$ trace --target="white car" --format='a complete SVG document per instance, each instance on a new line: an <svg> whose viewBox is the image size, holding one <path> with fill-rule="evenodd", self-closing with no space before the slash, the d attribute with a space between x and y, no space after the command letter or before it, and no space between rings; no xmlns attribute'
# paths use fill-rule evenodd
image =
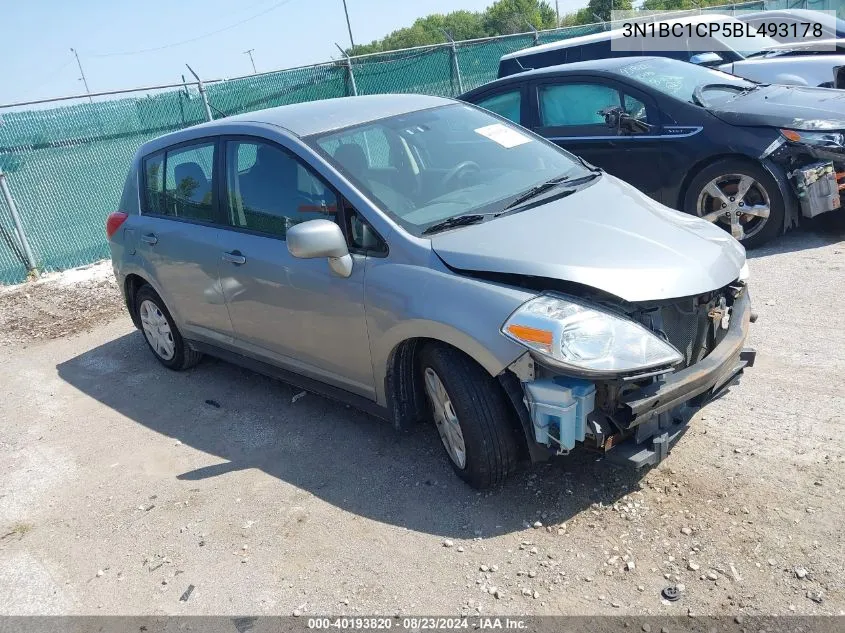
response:
<svg viewBox="0 0 845 633"><path fill-rule="evenodd" d="M769 37L752 33L742 37L726 36L725 32L735 28L741 33L745 23L733 17L721 15L695 15L664 21L668 24L684 24L716 23L724 26L716 35L708 40L712 50L700 50L703 40L686 40L684 50L624 50L620 43L612 47L613 40L621 40L626 32L623 28L572 38L528 48L505 55L500 60L498 76L504 77L526 70L579 61L634 55L645 55L667 57L710 67L761 83L795 85L817 87L834 87L834 76L837 68L845 66L845 55L835 51L825 52L800 44L784 45Z"/></svg>
<svg viewBox="0 0 845 633"><path fill-rule="evenodd" d="M789 10L754 11L735 16L738 20L748 23L756 27L762 27L767 29L766 33L770 35L779 42L786 43L801 42L801 37L794 37L793 33L802 33L807 23L820 24L823 38L827 40L845 38L845 21L829 13L804 9L788 9ZM775 33L772 25L786 25L786 29L781 32L779 27Z"/></svg>

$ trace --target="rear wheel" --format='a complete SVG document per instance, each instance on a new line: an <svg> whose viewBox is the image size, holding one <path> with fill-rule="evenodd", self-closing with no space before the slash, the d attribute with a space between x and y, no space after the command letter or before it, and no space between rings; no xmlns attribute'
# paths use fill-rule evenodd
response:
<svg viewBox="0 0 845 633"><path fill-rule="evenodd" d="M748 248L759 246L776 237L782 230L785 211L785 203L775 178L760 165L741 159L725 159L703 168L692 180L685 195L684 210L716 224L728 232Z"/></svg>
<svg viewBox="0 0 845 633"><path fill-rule="evenodd" d="M455 472L473 487L483 489L501 484L516 468L518 457L518 447L511 422L511 412L501 388L497 381L465 354L448 346L430 345L421 350L421 365L422 379L432 415L443 445Z"/></svg>
<svg viewBox="0 0 845 633"><path fill-rule="evenodd" d="M202 355L187 346L164 303L155 291L148 284L138 290L135 297L136 309L141 325L141 329L148 345L158 360L167 367L176 370L183 370L192 367L198 363Z"/></svg>

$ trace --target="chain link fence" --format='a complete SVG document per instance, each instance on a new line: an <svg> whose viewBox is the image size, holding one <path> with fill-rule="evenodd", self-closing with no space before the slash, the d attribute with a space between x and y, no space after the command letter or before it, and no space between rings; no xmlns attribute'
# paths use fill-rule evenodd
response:
<svg viewBox="0 0 845 633"><path fill-rule="evenodd" d="M159 135L206 121L206 108L197 83L94 95L96 102L86 96L38 103L42 109L0 106L0 166L19 212L22 227L40 270L58 270L86 264L109 256L103 225L107 214L116 211L128 165L138 146ZM287 104L356 94L411 93L453 96L495 79L500 56L526 47L601 31L608 26L600 23L539 32L452 43L363 56L338 61L227 80L203 82L213 118ZM6 199L0 194L0 283L18 283L27 276L27 257ZM761 0L706 9L719 12L774 8L827 8L831 0Z"/></svg>

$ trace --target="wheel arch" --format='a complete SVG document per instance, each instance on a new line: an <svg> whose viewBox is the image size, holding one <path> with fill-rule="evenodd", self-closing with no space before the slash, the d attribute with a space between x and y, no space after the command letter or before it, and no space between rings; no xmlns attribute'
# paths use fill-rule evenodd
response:
<svg viewBox="0 0 845 633"><path fill-rule="evenodd" d="M136 273L130 273L126 275L123 284L123 292L127 309L134 325L141 330L141 325L140 318L137 312L135 298L139 289L145 285L153 286L149 281L142 276Z"/></svg>
<svg viewBox="0 0 845 633"><path fill-rule="evenodd" d="M392 349L387 361L387 371L384 377L384 387L387 399L387 407L395 427L401 430L410 428L413 424L424 420L427 414L427 408L420 364L420 354L425 347L431 345L446 346L461 352L495 378L496 388L501 389L511 415L509 421L519 445L520 455L531 457L532 461L540 461L529 450L528 438L522 422L523 414L517 409L522 402L517 402L511 383L507 382L506 366L493 373L465 349L437 338L419 336L403 339Z"/></svg>
<svg viewBox="0 0 845 633"><path fill-rule="evenodd" d="M782 231L784 232L797 223L799 214L796 202L792 193L788 186L788 180L785 170L777 164L765 159L761 160L742 153L723 153L707 157L697 162L687 171L680 188L676 208L685 211L685 200L691 182L700 171L722 160L740 160L760 167L767 171L774 179L783 198L786 210Z"/></svg>

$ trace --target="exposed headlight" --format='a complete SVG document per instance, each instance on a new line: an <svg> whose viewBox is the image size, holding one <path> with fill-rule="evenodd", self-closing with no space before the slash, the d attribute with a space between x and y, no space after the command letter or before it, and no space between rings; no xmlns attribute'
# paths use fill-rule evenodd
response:
<svg viewBox="0 0 845 633"><path fill-rule="evenodd" d="M781 129L780 132L782 136L791 142L822 147L827 146L837 148L841 148L845 147L845 134L837 131L815 131L797 130Z"/></svg>
<svg viewBox="0 0 845 633"><path fill-rule="evenodd" d="M604 375L621 374L674 365L682 361L683 357L678 350L641 325L624 317L560 296L544 294L527 301L511 315L502 327L503 334L549 360L555 365L581 372Z"/></svg>
<svg viewBox="0 0 845 633"><path fill-rule="evenodd" d="M747 260L743 265L740 271L739 276L739 281L746 282L750 277L750 271Z"/></svg>

